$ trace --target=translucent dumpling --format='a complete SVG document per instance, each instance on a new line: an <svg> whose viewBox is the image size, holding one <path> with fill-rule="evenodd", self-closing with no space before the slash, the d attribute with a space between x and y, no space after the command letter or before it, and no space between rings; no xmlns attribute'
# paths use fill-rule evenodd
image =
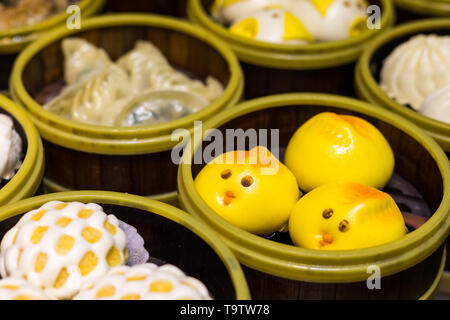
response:
<svg viewBox="0 0 450 320"><path fill-rule="evenodd" d="M161 90L157 91L152 91L138 95L123 103L112 112L108 112L103 119L104 125L119 126L150 125L175 120L187 116L200 110L209 105L209 101L202 97L188 92L171 90Z"/></svg>
<svg viewBox="0 0 450 320"><path fill-rule="evenodd" d="M448 85L436 91L427 97L421 106L418 112L428 117L450 124L450 82Z"/></svg>
<svg viewBox="0 0 450 320"><path fill-rule="evenodd" d="M223 88L222 84L212 77L208 77L205 85L202 81L191 79L183 73L172 68L161 52L155 46L148 42L142 41L138 41L134 49L117 61L118 66L126 70L131 79L131 85L134 93L139 93L150 89L155 90L171 89L172 90L186 91L203 97L209 101L213 101L223 93Z"/></svg>
<svg viewBox="0 0 450 320"><path fill-rule="evenodd" d="M105 50L96 47L84 39L80 38L67 38L62 41L62 48L64 56L64 74L66 83L70 85L75 84L88 78L100 70L104 69L112 63Z"/></svg>
<svg viewBox="0 0 450 320"><path fill-rule="evenodd" d="M74 85L66 87L59 96L44 106L48 110L73 120L91 124L107 125L103 119L113 112L117 113L116 109L120 107L129 97L130 89L129 80L125 71L112 63L109 67L84 81Z"/></svg>
<svg viewBox="0 0 450 320"><path fill-rule="evenodd" d="M401 104L409 105L416 110L418 110L427 96L450 83L450 36L426 35L417 35L406 42L398 46L387 58L384 62L381 72L381 88L390 97L394 99Z"/></svg>
<svg viewBox="0 0 450 320"><path fill-rule="evenodd" d="M208 77L205 83L199 80L192 79L183 73L174 69L158 49L149 42L143 41L138 41L135 48L122 57L116 62L112 62L105 51L97 48L83 39L75 38L64 40L63 45L65 60L65 78L67 85L57 97L44 105L45 109L69 119L95 125L114 126L158 123L177 119L195 112L207 106L221 95L224 89L221 83L212 77Z"/></svg>

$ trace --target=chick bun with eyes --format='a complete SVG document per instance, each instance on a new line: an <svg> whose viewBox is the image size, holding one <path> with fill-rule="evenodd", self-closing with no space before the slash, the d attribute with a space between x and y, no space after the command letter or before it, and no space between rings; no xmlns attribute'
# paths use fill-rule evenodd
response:
<svg viewBox="0 0 450 320"><path fill-rule="evenodd" d="M298 246L309 249L330 250L346 250L366 248L383 244L402 238L406 233L406 227L402 214L391 196L374 188L362 184L350 183L329 183L313 190L300 199L292 211L289 224L289 230L292 241Z"/></svg>
<svg viewBox="0 0 450 320"><path fill-rule="evenodd" d="M224 219L234 225L249 232L260 235L270 235L277 231L283 230L287 225L290 213L301 194L294 175L273 155L264 147L257 147L249 151L233 151L222 154L209 163L200 171L195 180L195 187L200 196L210 207L214 211Z"/></svg>

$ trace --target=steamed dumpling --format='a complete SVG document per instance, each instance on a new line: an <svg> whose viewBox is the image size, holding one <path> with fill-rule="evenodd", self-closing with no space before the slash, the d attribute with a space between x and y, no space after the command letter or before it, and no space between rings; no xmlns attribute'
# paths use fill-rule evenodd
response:
<svg viewBox="0 0 450 320"><path fill-rule="evenodd" d="M205 82L193 79L173 68L157 47L146 41L138 41L135 48L121 58L115 63L111 61L106 52L80 38L64 39L63 46L65 61L65 78L67 85L57 97L44 105L45 109L72 120L90 124L106 126L125 125L152 124L174 120L192 114L207 106L221 95L224 90L223 85L217 80L212 77L208 77ZM134 110L128 115L123 115L124 111L133 109L134 105L139 110L140 114ZM149 95L159 101L144 100ZM124 117L132 120L124 120Z"/></svg>
<svg viewBox="0 0 450 320"><path fill-rule="evenodd" d="M97 72L103 70L112 63L104 49L101 49L96 47L82 38L67 38L62 41L62 48L64 56L64 73L66 84L73 85L88 78Z"/></svg>
<svg viewBox="0 0 450 320"><path fill-rule="evenodd" d="M137 95L124 103L119 107L114 108L114 112L104 113L103 122L107 125L118 126L150 125L170 121L184 117L196 112L209 105L209 101L202 97L185 91L165 90L157 90Z"/></svg>
<svg viewBox="0 0 450 320"><path fill-rule="evenodd" d="M421 106L418 112L426 116L434 119L440 121L450 124L450 82L448 85L436 91L427 97Z"/></svg>
<svg viewBox="0 0 450 320"><path fill-rule="evenodd" d="M406 42L400 45L388 56L383 65L381 72L381 88L387 95L401 104L410 105L413 109L418 110L426 98L434 92L450 83L450 36L426 35L416 35Z"/></svg>
<svg viewBox="0 0 450 320"><path fill-rule="evenodd" d="M212 14L219 22L227 24L238 21L246 16L251 15L262 9L271 8L276 8L280 9L289 6L293 0L216 0L212 8Z"/></svg>
<svg viewBox="0 0 450 320"><path fill-rule="evenodd" d="M322 0L302 0L298 1L294 1L291 9L295 15L299 18L317 41L321 42L341 40L358 35L367 29L366 25L367 17L366 9L368 4L363 0L331 0L326 1Z"/></svg>
<svg viewBox="0 0 450 320"><path fill-rule="evenodd" d="M266 42L281 43L297 43L304 44L314 40L310 33L299 19L289 11L282 9L273 9L271 8L258 11L239 20L230 28L230 32L245 37Z"/></svg>
<svg viewBox="0 0 450 320"><path fill-rule="evenodd" d="M202 96L211 102L220 96L223 92L223 86L215 79L209 76L206 80L206 85L201 81L191 79L183 73L176 70L169 64L167 60L157 47L146 41L138 41L134 49L118 60L117 65L126 71L131 79L131 85L134 93L141 93L147 90L163 90L168 89L181 91L185 91Z"/></svg>
<svg viewBox="0 0 450 320"><path fill-rule="evenodd" d="M22 154L22 141L18 133L14 128L14 124L12 119L8 116L4 114L0 114L0 181L3 179L10 179L14 176L15 172L22 164L21 160Z"/></svg>
<svg viewBox="0 0 450 320"><path fill-rule="evenodd" d="M47 110L64 115L70 119L90 124L111 125L103 119L109 117L113 114L118 114L122 105L127 101L131 89L129 84L129 80L125 71L114 64L111 65L94 76L90 78L85 79L85 81L65 88L59 96L44 106Z"/></svg>

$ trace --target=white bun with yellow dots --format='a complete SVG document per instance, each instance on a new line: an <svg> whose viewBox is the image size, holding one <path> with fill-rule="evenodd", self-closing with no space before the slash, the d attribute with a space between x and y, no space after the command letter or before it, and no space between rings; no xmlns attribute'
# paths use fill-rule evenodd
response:
<svg viewBox="0 0 450 320"><path fill-rule="evenodd" d="M361 0L304 0L294 2L290 9L305 26L316 40L319 42L336 41L359 35L367 28L367 4Z"/></svg>
<svg viewBox="0 0 450 320"><path fill-rule="evenodd" d="M292 12L282 9L273 8L258 11L253 14L245 16L232 25L230 29L231 33L256 40L267 42L276 43L305 44L315 40L303 24Z"/></svg>
<svg viewBox="0 0 450 320"><path fill-rule="evenodd" d="M49 300L45 293L41 289L33 287L23 278L7 278L0 280L0 300Z"/></svg>
<svg viewBox="0 0 450 320"><path fill-rule="evenodd" d="M272 8L276 8L280 9L288 7L292 2L292 0L216 0L212 8L212 16L222 23L229 24L241 19L245 16L253 14L258 11L263 9Z"/></svg>
<svg viewBox="0 0 450 320"><path fill-rule="evenodd" d="M110 268L124 264L127 260L126 241L126 235L119 227L119 220L114 215L106 215L101 206L94 204L85 204L76 202L68 203L52 201L35 210L26 213L13 228L6 233L0 245L0 272L3 278L9 276L26 278L30 284L43 289L48 296L58 299L70 299L78 292L84 282L108 272Z"/></svg>
<svg viewBox="0 0 450 320"><path fill-rule="evenodd" d="M159 267L153 264L147 263L148 264L136 265L132 267L122 266L111 269L108 274L97 278L85 284L80 292L73 300L96 300L100 299L113 300L212 300L205 285L198 280L194 278L186 276L180 269L172 265L166 265Z"/></svg>

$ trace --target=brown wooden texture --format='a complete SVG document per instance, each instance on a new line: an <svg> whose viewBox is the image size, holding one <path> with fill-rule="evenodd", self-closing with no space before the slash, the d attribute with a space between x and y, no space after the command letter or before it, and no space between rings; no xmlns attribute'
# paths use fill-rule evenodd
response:
<svg viewBox="0 0 450 320"><path fill-rule="evenodd" d="M235 294L233 285L229 274L221 259L207 243L189 229L180 224L159 215L136 209L123 206L109 205L99 203L107 214L113 214L120 220L136 228L138 233L144 238L144 245L150 256L150 262L156 263L161 262L175 265L189 275L199 279L205 284L215 299L235 299ZM20 215L0 222L0 239L3 238L4 234L17 223Z"/></svg>
<svg viewBox="0 0 450 320"><path fill-rule="evenodd" d="M65 188L82 190L89 189L126 192L142 195L156 195L176 190L176 167L170 159L170 151L154 153L149 150L148 154L124 156L99 155L71 150L44 140L46 159L46 177ZM174 67L184 71L190 75L200 79L212 76L218 79L226 86L230 78L230 72L227 64L223 57L213 48L200 40L183 33L163 28L139 26L126 26L122 27L108 27L100 29L88 30L76 35L86 39L97 46L104 48L114 61L133 48L137 40L148 40L160 48L163 53ZM45 48L29 62L24 71L23 78L25 87L32 96L37 97L47 87L59 82L63 79L63 58L60 40Z"/></svg>
<svg viewBox="0 0 450 320"><path fill-rule="evenodd" d="M151 13L174 16L177 17L186 17L187 13L186 8L188 0L125 0L107 0L105 8L106 12L120 13L128 12Z"/></svg>
<svg viewBox="0 0 450 320"><path fill-rule="evenodd" d="M175 191L177 187L176 181L177 173L177 166L172 163L170 151L137 155L121 156L92 154L69 149L59 146L44 140L44 146L46 162L46 171L45 176L52 181L72 190L102 190L124 192L140 195L156 195Z"/></svg>
<svg viewBox="0 0 450 320"><path fill-rule="evenodd" d="M303 70L291 70L270 68L253 65L242 62L241 63L245 78L245 90L244 94L246 99L250 99L267 95L272 94L295 92L318 92L343 95L351 97L355 95L354 90L354 83L353 79L355 64L353 63L337 67L323 69Z"/></svg>
<svg viewBox="0 0 450 320"><path fill-rule="evenodd" d="M418 142L397 128L385 122L357 112L352 112L347 110L322 106L287 106L257 111L244 115L229 122L219 128L225 135L225 130L241 128L245 130L250 129L280 129L280 157L282 161L285 148L295 131L305 122L313 116L322 112L333 112L358 116L370 122L378 128L386 138L394 151L396 163L395 172L410 182L422 195L431 211L435 212L442 200L443 194L443 179L435 161L424 147ZM246 268L246 274L253 299L260 299L405 299L417 299L429 288L436 277L441 262L443 246L441 248L418 265L395 275L382 279L382 290L368 290L365 282L346 284L316 284L284 279ZM288 235L279 235L272 238L284 244L292 244ZM193 172L194 178L204 165L193 165ZM259 143L269 148L276 147L269 144ZM246 150L252 148L247 140ZM224 143L223 147L225 151L230 151Z"/></svg>

